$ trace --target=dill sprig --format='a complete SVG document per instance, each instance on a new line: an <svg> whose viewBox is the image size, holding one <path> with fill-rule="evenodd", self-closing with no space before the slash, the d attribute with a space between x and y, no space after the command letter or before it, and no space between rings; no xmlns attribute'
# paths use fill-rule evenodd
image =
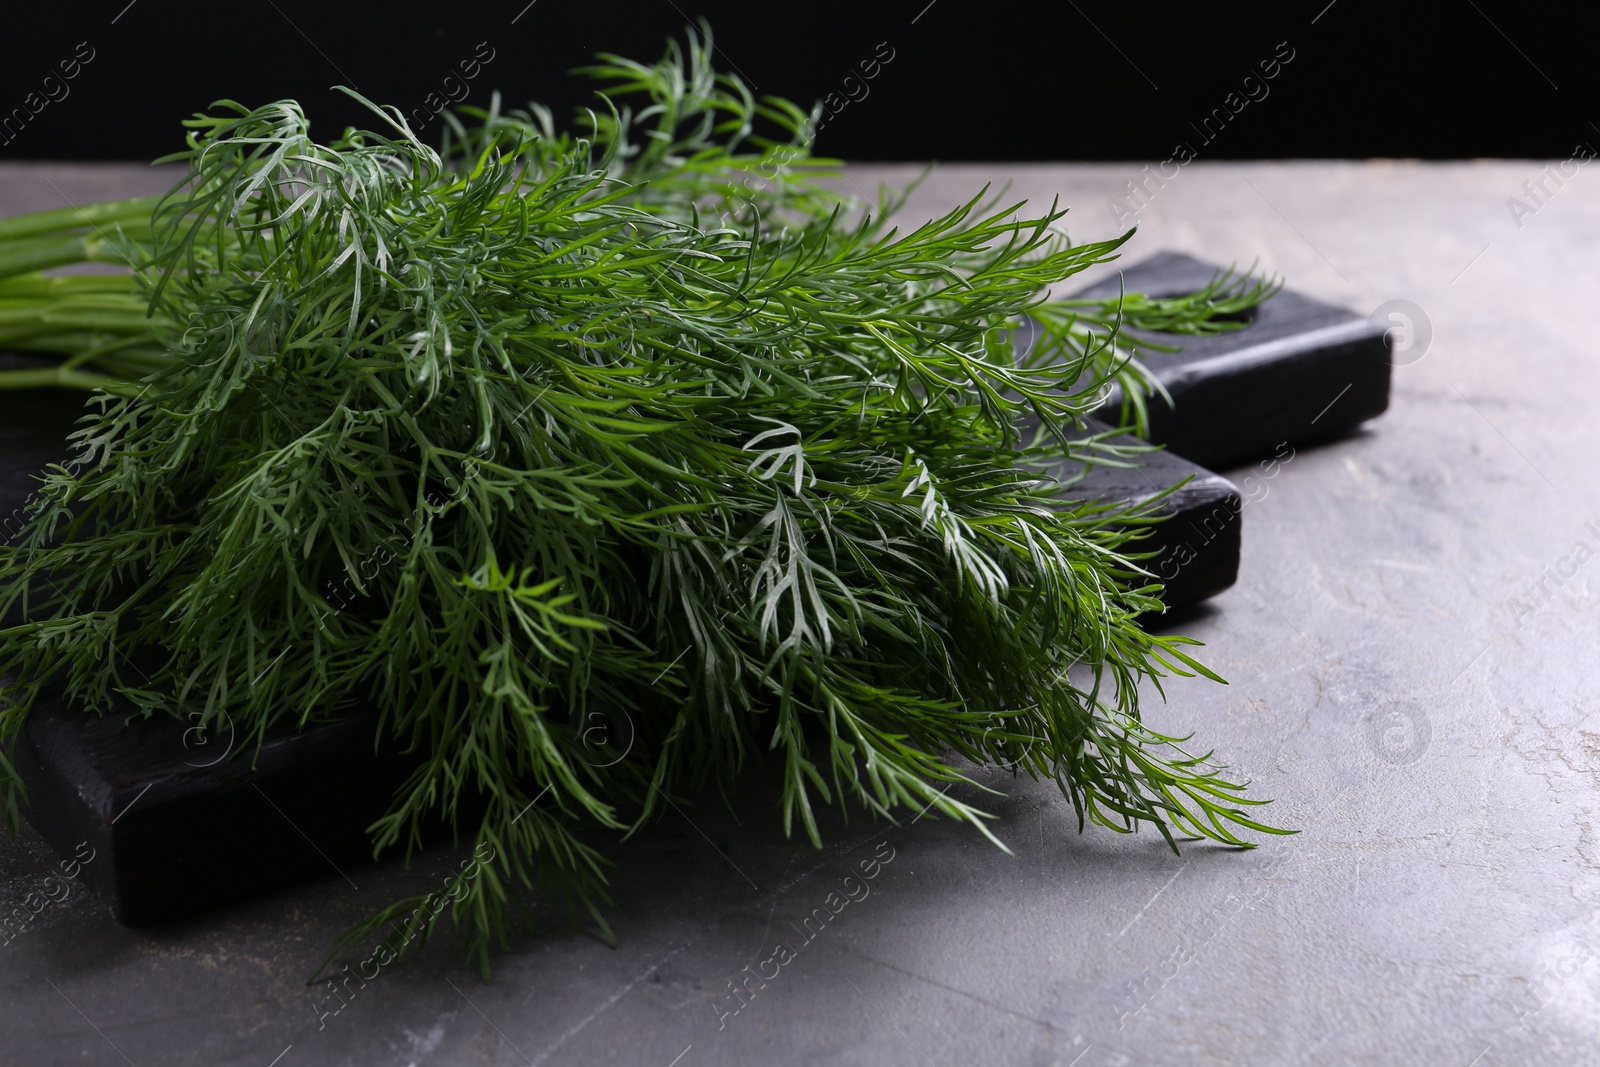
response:
<svg viewBox="0 0 1600 1067"><path fill-rule="evenodd" d="M1125 239L1073 245L1057 207L1035 215L983 195L906 231L831 190L832 163L808 156L811 116L711 71L708 41L694 35L653 66L607 57L591 72L611 88L568 135L537 109L452 116L442 151L418 141L397 109L371 107L380 127L318 144L293 101L252 109L228 102L188 122L187 180L160 201L101 206L91 225L67 213L0 224L0 300L16 293L17 343L59 356L58 383L95 388L68 464L47 471L18 539L0 551L0 605L26 620L0 633L0 661L15 680L0 716L0 741L12 739L40 694L57 689L77 708L229 719L242 734L372 713L378 738L421 759L371 833L375 851L413 850L441 817L493 858L449 891L448 909L483 967L530 889L566 887L606 933L604 861L594 833L624 834L711 783L727 787L753 752L779 754L782 823L821 845L816 806L854 802L879 815L927 808L989 833L985 811L951 793L969 759L1054 778L1084 823L1246 844L1238 829L1277 832L1249 816L1244 786L1142 721L1139 686L1171 674L1215 676L1184 651L1193 641L1146 631L1160 587L1137 563L1138 533L1153 517L1063 497L1059 481L1109 448L1083 421L1116 383L1139 385L1118 300L1041 306L1041 293L1114 254ZM433 897L397 902L346 934L341 951L403 920L400 948L427 938ZM583 737L594 713L631 720L631 745L598 759ZM49 279L37 272L72 260L131 261L126 279ZM1164 328L1206 329L1220 305L1210 297L1162 303ZM1019 364L1008 337L1029 316L1042 323L1041 343ZM13 824L19 780L0 755Z"/></svg>

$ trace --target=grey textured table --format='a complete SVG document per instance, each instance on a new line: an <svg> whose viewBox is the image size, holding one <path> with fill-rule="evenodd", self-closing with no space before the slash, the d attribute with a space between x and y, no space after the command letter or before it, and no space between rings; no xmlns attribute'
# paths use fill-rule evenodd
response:
<svg viewBox="0 0 1600 1067"><path fill-rule="evenodd" d="M1579 173L1518 227L1507 206L1541 163L1189 165L1150 201L1129 258L1167 247L1279 271L1305 292L1364 310L1409 300L1429 323L1396 372L1392 410L1355 437L1297 454L1270 478L1246 482L1242 581L1184 624L1231 686L1181 679L1149 714L1160 729L1197 732L1302 834L1244 853L1197 845L1175 858L1154 835L1077 834L1070 808L1050 785L989 775L1007 794L990 802L1011 857L949 822L832 824L824 852L782 840L768 797L753 797L736 815L710 800L615 851L618 949L560 925L517 940L482 984L447 940L358 987L346 1005L302 984L339 928L395 895L431 885L454 855L369 867L156 932L121 929L80 888L0 951L0 1060L7 1064L643 1064L657 1067L768 1063L907 1065L1426 1064L1447 1067L1600 1063L1600 684L1597 680L1600 481L1595 478L1600 381L1594 310L1600 288L1600 177ZM1080 239L1113 232L1106 199L1139 174L1138 166L947 166L920 189L907 214L924 216L997 178L1036 203L1060 193ZM162 186L142 168L0 167L0 212ZM735 1015L728 982L763 961L873 853L893 860ZM0 895L10 902L41 883L56 862L28 830L0 846ZM849 176L863 191L914 169L858 167Z"/></svg>

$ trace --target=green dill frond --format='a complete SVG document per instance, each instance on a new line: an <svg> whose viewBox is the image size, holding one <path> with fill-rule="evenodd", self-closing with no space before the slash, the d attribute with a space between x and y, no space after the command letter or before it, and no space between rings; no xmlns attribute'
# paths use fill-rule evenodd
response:
<svg viewBox="0 0 1600 1067"><path fill-rule="evenodd" d="M423 758L372 833L374 850L410 852L441 817L493 857L447 903L482 964L530 889L568 887L602 929L605 865L591 835L626 832L708 783L730 784L749 752L776 750L783 770L780 820L819 844L818 805L856 804L885 817L928 808L990 833L983 810L950 794L968 759L1055 779L1084 823L1246 844L1238 830L1265 831L1242 787L1141 720L1139 686L1172 674L1214 676L1186 653L1187 639L1149 634L1140 620L1160 608L1158 583L1136 565L1139 518L1073 500L1040 471L1103 451L1084 421L1114 383L1138 374L1119 325L1194 330L1264 292L1223 288L1203 299L1042 306L1040 293L1115 255L1125 239L1075 245L1059 231L1064 212L973 200L904 230L828 190L829 164L807 156L807 115L709 69L709 41L693 37L653 66L607 57L592 72L612 88L572 134L556 133L547 112L464 111L438 151L410 136L399 113L374 108L376 128L318 144L292 101L254 109L226 102L188 124L187 180L160 202L105 208L99 221L135 268L122 283L43 278L25 242L63 240L74 219L0 226L0 301L82 313L39 325L38 344L102 387L75 437L76 462L46 475L21 536L0 551L0 608L26 617L0 634L0 661L17 681L0 716L0 742L15 735L42 690L57 685L86 713L126 702L153 712L230 718L242 734L375 711L379 736ZM597 761L582 736L590 713L627 716L637 737L623 754ZM351 933L361 939L407 915L408 935L432 926L433 900L399 902ZM1040 358L1017 362L1010 335L1029 316L1045 324ZM1017 426L1030 417L1056 431L1025 441Z"/></svg>

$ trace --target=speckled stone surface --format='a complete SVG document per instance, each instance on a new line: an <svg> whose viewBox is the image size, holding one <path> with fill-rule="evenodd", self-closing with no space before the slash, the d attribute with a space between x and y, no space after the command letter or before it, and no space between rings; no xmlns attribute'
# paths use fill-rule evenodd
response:
<svg viewBox="0 0 1600 1067"><path fill-rule="evenodd" d="M1246 854L1195 845L1176 858L1152 835L1078 834L1070 807L1049 784L987 776L1004 794L986 800L1012 856L945 821L833 823L823 852L782 839L771 795L752 789L733 812L710 798L614 851L617 949L560 925L517 940L483 984L446 942L334 993L303 984L340 927L392 897L430 888L459 855L328 872L327 880L155 931L121 929L30 833L0 844L0 905L65 892L0 949L0 1063L137 1065L596 1064L1126 1065L1295 1064L1565 1065L1594 1062L1600 1039L1600 688L1597 681L1600 485L1594 474L1600 378L1592 309L1600 286L1600 178L1582 172L1518 225L1505 206L1542 163L1206 165L1188 164L1146 207L1129 259L1167 248L1279 272L1301 291L1409 328L1388 413L1350 438L1299 452L1273 468L1226 471L1243 495L1244 552L1239 584L1181 622L1230 686L1180 679L1149 712L1156 726L1197 736L1277 803L1271 817L1303 832ZM926 216L996 179L1036 202L1061 194L1075 236L1093 240L1114 231L1106 204L1138 166L948 166L921 187L909 211ZM147 168L0 166L0 212L161 187ZM916 172L899 167L853 169L859 189Z"/></svg>

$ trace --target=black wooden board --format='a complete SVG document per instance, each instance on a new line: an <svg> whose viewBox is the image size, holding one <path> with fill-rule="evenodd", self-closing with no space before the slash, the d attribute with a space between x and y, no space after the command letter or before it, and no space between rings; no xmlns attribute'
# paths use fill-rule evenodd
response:
<svg viewBox="0 0 1600 1067"><path fill-rule="evenodd" d="M1129 545L1126 551L1155 554L1140 563L1164 584L1163 600L1170 607L1185 607L1215 595L1235 584L1239 568L1242 532L1242 497L1233 482L1166 450L1143 454L1136 466L1125 468L1096 464L1088 467L1062 495L1115 504L1143 504L1180 482L1185 483L1162 499L1154 510L1166 519L1148 529L1148 535ZM1114 438L1124 444L1139 444L1135 438ZM1073 472L1056 472L1063 481Z"/></svg>
<svg viewBox="0 0 1600 1067"><path fill-rule="evenodd" d="M335 875L371 856L366 828L381 815L415 761L392 753L374 754L374 721L355 720L275 735L260 746L226 728L205 732L174 718L129 722L125 712L89 717L47 701L32 712L12 756L29 792L23 815L58 853L69 856L82 841L94 849L95 862L83 866L82 874L119 922L136 927L181 917L312 877Z"/></svg>
<svg viewBox="0 0 1600 1067"><path fill-rule="evenodd" d="M1273 454L1281 443L1299 445L1342 435L1387 409L1392 367L1385 323L1374 324L1357 312L1331 305L1285 287L1255 310L1243 328L1202 338L1129 331L1134 336L1181 348L1177 351L1149 351L1143 362L1171 395L1172 405L1151 398L1149 439L1202 466L1218 470ZM1120 290L1173 297L1201 290L1222 268L1178 252L1164 252L1123 269L1121 279L1113 277L1073 295L1114 298ZM1116 423L1120 395L1102 409L1102 417Z"/></svg>

